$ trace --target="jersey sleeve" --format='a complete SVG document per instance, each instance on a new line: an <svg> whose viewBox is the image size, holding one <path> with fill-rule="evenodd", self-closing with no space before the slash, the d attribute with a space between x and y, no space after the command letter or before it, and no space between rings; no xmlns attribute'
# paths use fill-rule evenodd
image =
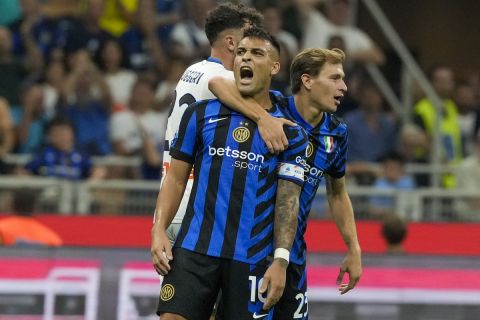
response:
<svg viewBox="0 0 480 320"><path fill-rule="evenodd" d="M348 131L345 131L344 135L341 136L341 139L339 139L337 147L338 153L335 160L332 165L327 172L331 176L338 179L345 175L347 155L348 149Z"/></svg>
<svg viewBox="0 0 480 320"><path fill-rule="evenodd" d="M285 131L289 145L287 149L279 155L279 162L277 170L278 178L291 181L301 186L304 184L304 174L306 162L307 136L304 130L298 126L296 127L285 127Z"/></svg>
<svg viewBox="0 0 480 320"><path fill-rule="evenodd" d="M196 142L197 134L197 122L195 108L196 104L191 104L186 110L181 120L179 129L174 138L171 144L170 149L170 153L171 157L180 160L193 164L195 160L195 156L197 144Z"/></svg>

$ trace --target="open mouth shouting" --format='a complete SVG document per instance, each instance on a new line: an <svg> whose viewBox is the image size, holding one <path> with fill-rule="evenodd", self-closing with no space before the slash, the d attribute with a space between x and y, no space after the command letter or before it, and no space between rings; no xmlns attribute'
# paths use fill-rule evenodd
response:
<svg viewBox="0 0 480 320"><path fill-rule="evenodd" d="M344 95L336 95L335 97L334 95L335 105L337 106L341 103L344 97Z"/></svg>
<svg viewBox="0 0 480 320"><path fill-rule="evenodd" d="M253 75L254 76L252 68L249 66L241 66L240 69L240 83L245 85L251 83L253 79Z"/></svg>

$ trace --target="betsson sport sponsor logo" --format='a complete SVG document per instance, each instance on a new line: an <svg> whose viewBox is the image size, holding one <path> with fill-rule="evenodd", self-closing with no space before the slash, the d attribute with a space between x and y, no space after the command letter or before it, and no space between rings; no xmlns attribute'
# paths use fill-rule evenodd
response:
<svg viewBox="0 0 480 320"><path fill-rule="evenodd" d="M238 159L240 160L235 160L232 166L236 168L257 171L258 173L262 172L262 166L264 162L264 156L262 155L251 152L236 150L238 149L232 149L228 146L224 148L220 147L216 148L214 147L208 146L208 155L213 156L228 157L234 159Z"/></svg>
<svg viewBox="0 0 480 320"><path fill-rule="evenodd" d="M305 173L304 177L304 181L312 185L316 186L324 175L324 172L314 166L312 166L305 161L306 160L299 156L297 157L296 158L296 162L301 165L304 166L305 171L303 172Z"/></svg>

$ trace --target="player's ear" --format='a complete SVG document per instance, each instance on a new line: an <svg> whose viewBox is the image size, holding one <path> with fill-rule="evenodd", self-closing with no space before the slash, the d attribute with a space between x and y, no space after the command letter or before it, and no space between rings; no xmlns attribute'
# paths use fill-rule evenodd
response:
<svg viewBox="0 0 480 320"><path fill-rule="evenodd" d="M312 77L308 74L302 74L301 79L302 80L302 84L307 90L311 90L312 84Z"/></svg>
<svg viewBox="0 0 480 320"><path fill-rule="evenodd" d="M271 74L272 76L278 74L280 70L280 62L273 62L273 64L271 70Z"/></svg>
<svg viewBox="0 0 480 320"><path fill-rule="evenodd" d="M231 35L226 35L224 38L224 42L225 46L230 52L234 52L236 47L236 43L234 37Z"/></svg>

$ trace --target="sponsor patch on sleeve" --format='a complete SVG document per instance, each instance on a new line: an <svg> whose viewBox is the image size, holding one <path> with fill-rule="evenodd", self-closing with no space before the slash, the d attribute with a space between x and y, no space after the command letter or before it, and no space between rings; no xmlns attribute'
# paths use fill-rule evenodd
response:
<svg viewBox="0 0 480 320"><path fill-rule="evenodd" d="M278 175L286 177L294 178L303 181L304 177L304 168L300 166L294 164L286 163L280 163L278 166Z"/></svg>

